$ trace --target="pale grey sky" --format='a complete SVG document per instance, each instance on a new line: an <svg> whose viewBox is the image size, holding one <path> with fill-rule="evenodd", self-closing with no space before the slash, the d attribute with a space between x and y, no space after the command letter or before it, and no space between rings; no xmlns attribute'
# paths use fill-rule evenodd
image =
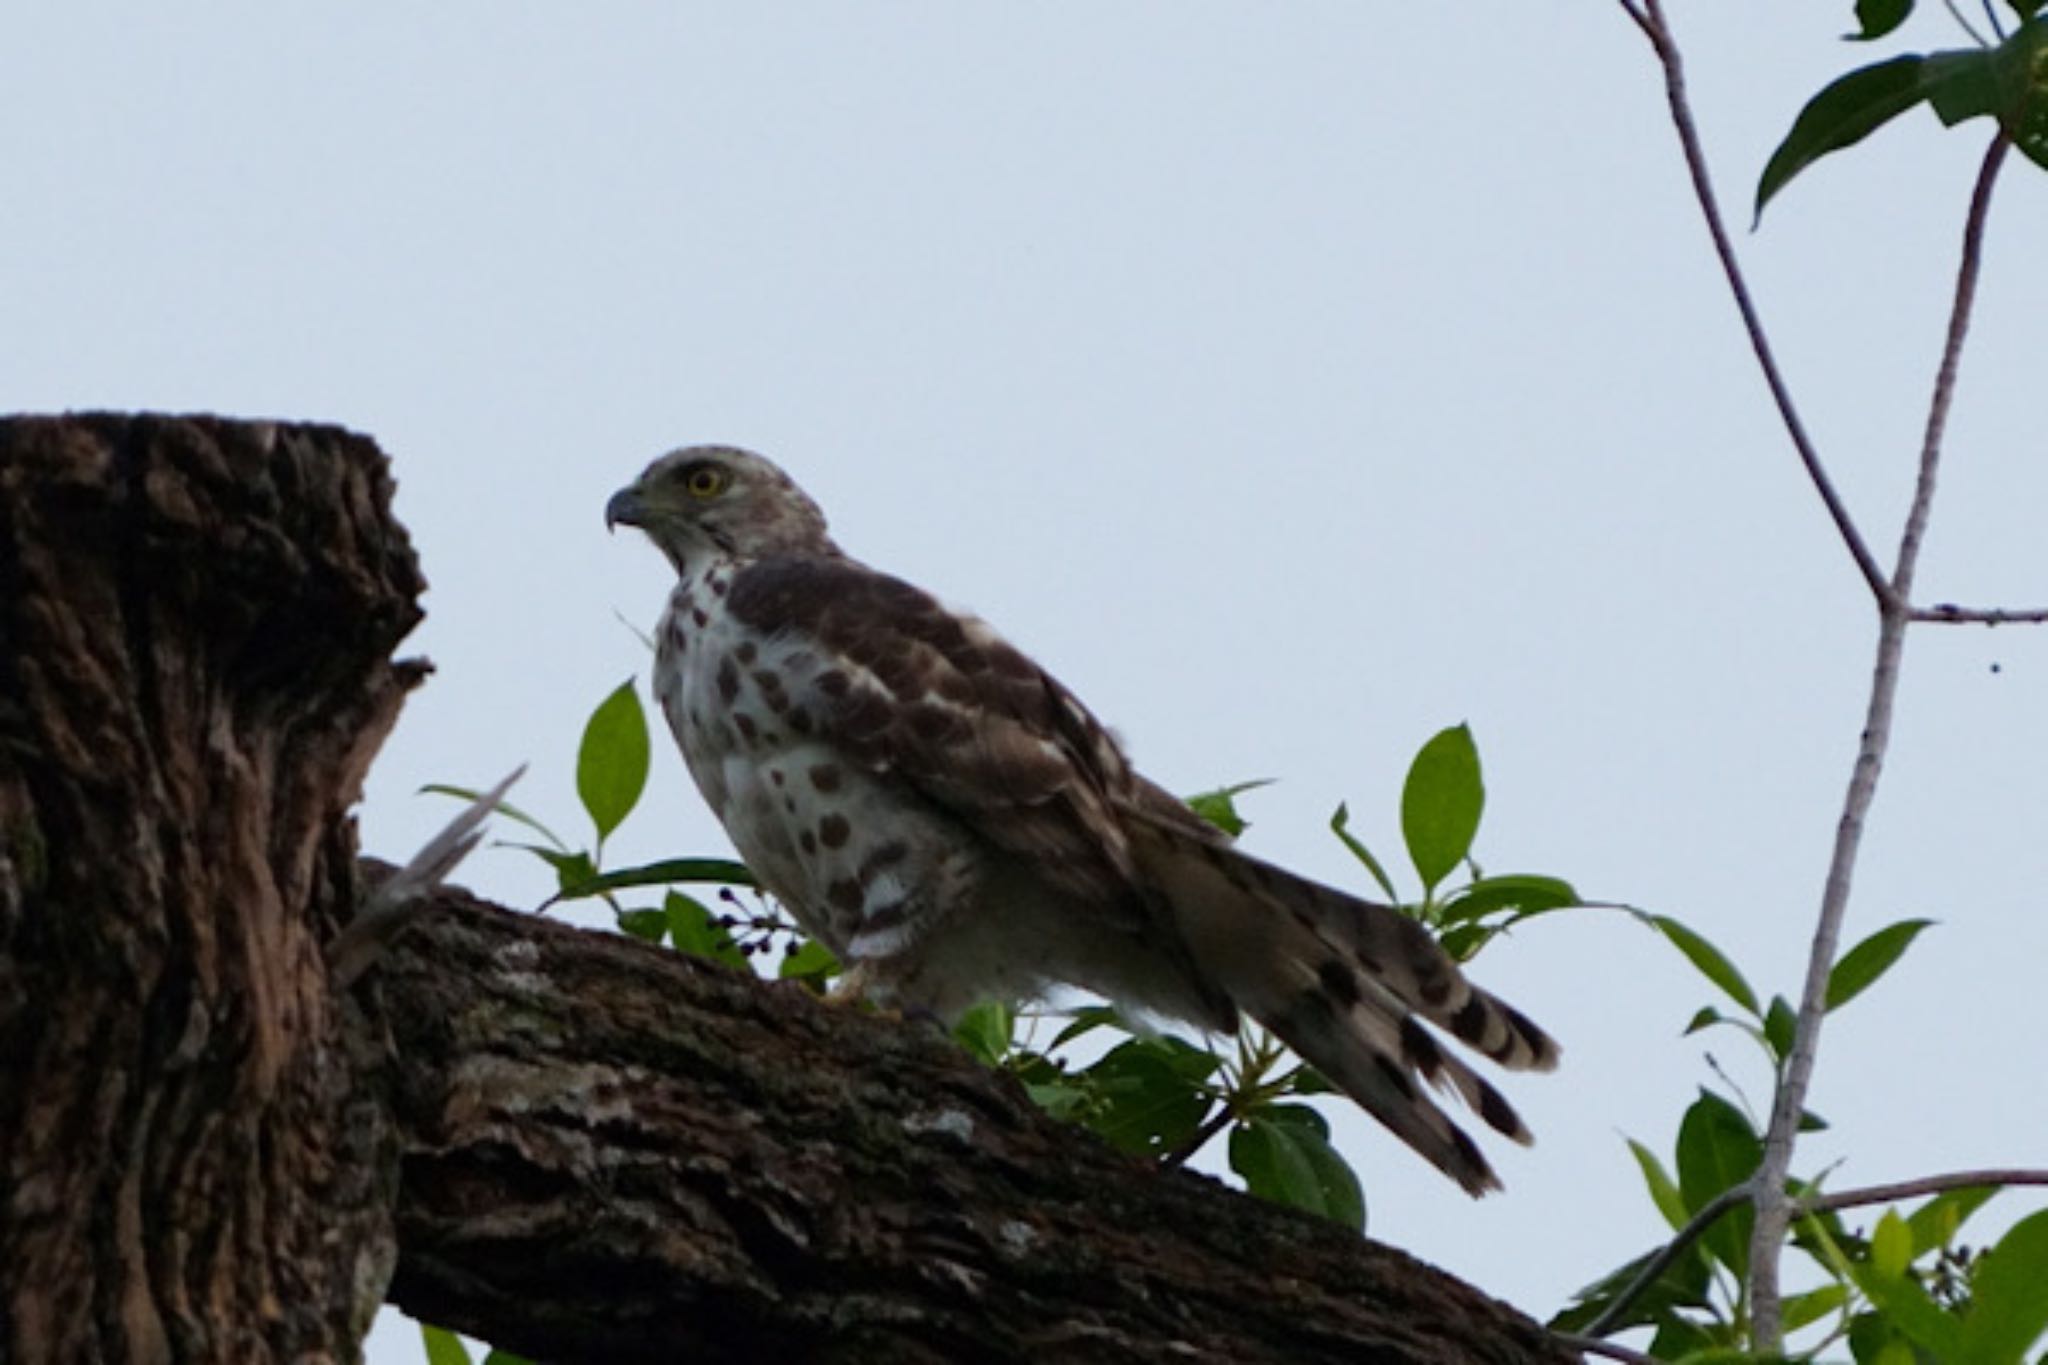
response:
<svg viewBox="0 0 2048 1365"><path fill-rule="evenodd" d="M1322 826L1340 798L1384 854L1406 759L1437 728L1469 720L1488 766L1487 867L1565 874L1586 893L1679 915L1728 949L1762 991L1795 991L1864 698L1873 613L1768 409L1696 221L1648 52L1606 3L1380 6L1339 3L513 5L35 7L0 51L0 409L147 408L342 421L383 443L432 589L413 647L438 665L374 769L361 816L366 849L402 857L451 812L422 782L482 783L531 760L520 803L577 828L570 763L588 709L647 660L628 629L658 613L668 570L638 538L604 536L604 498L666 446L719 439L771 453L818 495L846 547L987 616L1077 689L1169 786L1280 778L1249 802L1254 850L1354 888L1363 880ZM1942 920L1887 982L1833 1021L1812 1102L1835 1126L1802 1149L1801 1171L1845 1158L1835 1185L2043 1158L2037 998L2047 948L2048 634L1948 629L1918 635L1849 935L1913 914ZM1562 1071L1510 1085L1540 1144L1499 1154L1509 1193L1476 1204L1339 1105L1339 1140L1366 1180L1374 1232L1540 1315L1659 1236L1621 1135L1667 1150L1713 1051L1764 1105L1768 1082L1732 1038L1677 1036L1709 989L1666 947L1616 915L1549 919L1488 951L1478 973L1565 1041ZM1896 539L1982 128L1946 136L1924 111L1796 182L1742 247L1814 432L1883 556ZM1921 597L2018 606L2048 599L2037 382L2048 178L2016 158L2002 186ZM1807 94L1873 52L1840 43L1850 5L1676 4L1710 154L1738 219L1765 158ZM619 857L724 850L667 743ZM530 904L545 882L520 854L493 852L464 872L482 893ZM1938 8L1907 27L1902 44L1955 45ZM386 1323L375 1358L417 1360L416 1339Z"/></svg>

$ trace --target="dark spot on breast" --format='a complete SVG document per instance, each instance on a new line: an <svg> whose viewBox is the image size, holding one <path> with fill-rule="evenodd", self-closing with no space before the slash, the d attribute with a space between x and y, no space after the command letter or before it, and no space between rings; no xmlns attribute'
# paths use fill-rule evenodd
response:
<svg viewBox="0 0 2048 1365"><path fill-rule="evenodd" d="M724 597L728 590L728 582L723 576L714 576L707 579L707 586L715 596Z"/></svg>
<svg viewBox="0 0 2048 1365"><path fill-rule="evenodd" d="M822 793L830 793L838 790L842 783L842 771L836 764L825 763L812 766L808 771L808 778L815 789Z"/></svg>
<svg viewBox="0 0 2048 1365"><path fill-rule="evenodd" d="M803 852L807 854L814 854L817 850L817 843L814 834L808 829L803 829L799 835L799 843Z"/></svg>
<svg viewBox="0 0 2048 1365"><path fill-rule="evenodd" d="M780 769L771 767L768 771L769 777L773 785L779 788L785 784L785 773Z"/></svg>
<svg viewBox="0 0 2048 1365"><path fill-rule="evenodd" d="M743 712L736 712L733 716L733 722L743 740L751 747L759 738L757 726L751 717Z"/></svg>
<svg viewBox="0 0 2048 1365"><path fill-rule="evenodd" d="M786 710L789 704L789 699L778 674L770 669L760 669L753 672L751 676L763 699L770 709L778 714Z"/></svg>
<svg viewBox="0 0 2048 1365"><path fill-rule="evenodd" d="M829 697L836 698L843 697L850 689L850 681L846 673L837 669L829 669L820 673L814 682L820 692Z"/></svg>
<svg viewBox="0 0 2048 1365"><path fill-rule="evenodd" d="M792 707L785 716L785 721L796 735L809 736L813 731L813 724L810 714L803 707Z"/></svg>
<svg viewBox="0 0 2048 1365"><path fill-rule="evenodd" d="M702 608L692 608L690 615L695 625L700 628L704 627L708 621L708 614Z"/></svg>
<svg viewBox="0 0 2048 1365"><path fill-rule="evenodd" d="M818 832L821 841L826 848L838 848L844 846L850 835L850 825L844 816L835 812L827 815L820 820Z"/></svg>
<svg viewBox="0 0 2048 1365"><path fill-rule="evenodd" d="M828 886L826 896L829 904L840 910L851 913L859 911L864 900L861 884L855 879L840 879L834 881Z"/></svg>
<svg viewBox="0 0 2048 1365"><path fill-rule="evenodd" d="M717 690L722 700L729 704L736 698L739 688L739 676L731 658L721 660L715 680Z"/></svg>
<svg viewBox="0 0 2048 1365"><path fill-rule="evenodd" d="M756 646L752 640L740 642L735 651L735 656L740 665L751 665L755 660L758 653Z"/></svg>

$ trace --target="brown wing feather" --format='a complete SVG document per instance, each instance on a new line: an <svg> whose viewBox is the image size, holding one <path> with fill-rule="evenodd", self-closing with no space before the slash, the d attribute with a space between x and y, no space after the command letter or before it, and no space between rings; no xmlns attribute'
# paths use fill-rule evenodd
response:
<svg viewBox="0 0 2048 1365"><path fill-rule="evenodd" d="M1109 807L1114 795L1128 790L1135 777L1106 731L1065 688L980 621L953 613L924 591L845 557L804 556L763 559L740 571L730 586L727 608L746 625L764 632L797 631L814 643L823 659L844 662L833 680L819 734L872 772L891 774L995 847L1028 858L1038 873L1066 891L1138 923L1144 916L1127 842Z"/></svg>

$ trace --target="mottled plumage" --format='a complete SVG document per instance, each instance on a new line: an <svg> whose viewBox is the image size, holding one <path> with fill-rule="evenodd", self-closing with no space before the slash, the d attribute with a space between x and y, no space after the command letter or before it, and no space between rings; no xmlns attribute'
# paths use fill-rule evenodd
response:
<svg viewBox="0 0 2048 1365"><path fill-rule="evenodd" d="M1557 1046L1520 1012L1473 986L1415 921L1254 859L1132 768L1117 741L1070 692L981 621L845 555L828 536L823 514L784 472L759 455L727 447L695 447L667 454L609 503L606 520L642 527L680 574L658 632L655 688L696 784L761 882L880 999L952 1018L982 998L1027 999L1063 983L1219 1032L1235 1031L1241 1012L1262 1022L1410 1145L1474 1194L1498 1184L1477 1146L1422 1092L1418 1079L1454 1092L1491 1127L1523 1143L1530 1136L1505 1099L1435 1038L1424 1020L1509 1069L1553 1067Z"/></svg>

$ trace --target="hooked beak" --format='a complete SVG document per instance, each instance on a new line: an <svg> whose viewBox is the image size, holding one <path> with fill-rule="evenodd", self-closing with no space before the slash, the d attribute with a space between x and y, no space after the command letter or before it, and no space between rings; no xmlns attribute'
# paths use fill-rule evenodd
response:
<svg viewBox="0 0 2048 1365"><path fill-rule="evenodd" d="M607 503L605 511L605 520L608 531L620 524L635 526L644 526L645 507L636 484L623 489L614 494Z"/></svg>

